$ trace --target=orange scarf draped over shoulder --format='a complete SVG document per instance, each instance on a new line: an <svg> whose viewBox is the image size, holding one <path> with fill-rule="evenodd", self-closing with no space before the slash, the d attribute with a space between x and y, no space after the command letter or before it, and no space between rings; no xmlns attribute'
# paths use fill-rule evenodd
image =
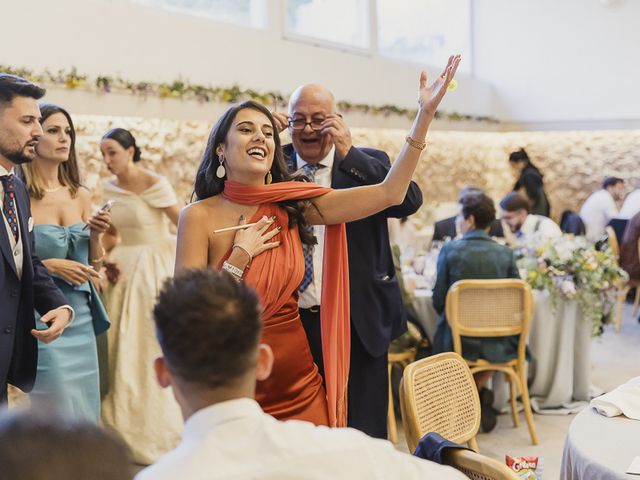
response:
<svg viewBox="0 0 640 480"><path fill-rule="evenodd" d="M350 358L350 319L348 257L345 224L326 225L322 274L321 308L320 312L322 343L329 421L331 427L345 427L347 418L347 386ZM326 194L333 189L314 184L298 182L282 182L266 185L255 186L226 181L222 195L232 202L248 205L274 204L283 201L309 199ZM302 248L296 231L297 241L292 240L292 235L280 235L281 245L267 252L282 256L282 261L285 265L295 253L293 248ZM259 291L266 314L271 307L280 303L277 298L270 298L273 294L278 295L281 290L273 288L272 292ZM264 268L268 255L263 254L257 256L252 263L250 272L260 271L260 275L272 275L276 272L267 272Z"/></svg>

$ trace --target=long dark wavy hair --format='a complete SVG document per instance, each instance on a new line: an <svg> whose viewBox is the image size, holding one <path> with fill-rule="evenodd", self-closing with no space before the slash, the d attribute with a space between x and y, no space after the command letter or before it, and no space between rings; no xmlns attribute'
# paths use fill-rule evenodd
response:
<svg viewBox="0 0 640 480"><path fill-rule="evenodd" d="M268 108L254 101L246 101L229 108L219 119L212 129L195 178L192 200L201 200L223 193L226 176L220 179L216 175L216 171L220 164L219 157L216 151L218 146L225 143L230 128L238 112L245 109L252 109L262 113L268 118L273 128L275 146L273 162L270 171L273 183L288 181L303 181L307 178L302 175L290 175L288 170L278 133L278 129L274 119ZM289 229L297 225L302 243L309 245L317 244L317 241L310 230L304 214L307 209L313 207L309 200L279 201L278 205L287 211L289 218Z"/></svg>
<svg viewBox="0 0 640 480"><path fill-rule="evenodd" d="M60 164L58 171L58 179L61 185L68 187L72 198L76 197L78 190L81 186L81 183L75 148L76 136L75 128L70 114L63 108L57 105L49 103L41 103L39 106L41 114L40 121L41 125L51 116L58 113L64 114L67 120L70 128L70 139L68 160ZM36 165L32 162L21 165L24 178L27 185L30 197L40 200L45 196L45 190L39 173Z"/></svg>

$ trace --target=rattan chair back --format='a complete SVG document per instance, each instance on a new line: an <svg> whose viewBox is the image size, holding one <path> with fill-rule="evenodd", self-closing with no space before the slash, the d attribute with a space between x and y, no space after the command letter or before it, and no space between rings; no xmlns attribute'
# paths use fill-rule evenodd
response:
<svg viewBox="0 0 640 480"><path fill-rule="evenodd" d="M519 477L505 465L494 459L485 456L478 453L466 450L451 450L446 455L445 462L463 473L469 478L475 480L517 480Z"/></svg>
<svg viewBox="0 0 640 480"><path fill-rule="evenodd" d="M453 284L449 290L446 300L446 317L451 327L454 346L454 351L462 355L462 350L460 336L491 337L514 335L521 335L522 354L524 354L533 311L533 301L530 287L525 281L517 279L492 279L488 280L462 280Z"/></svg>
<svg viewBox="0 0 640 480"><path fill-rule="evenodd" d="M409 450L413 452L421 438L428 433L436 432L449 440L459 443L469 442L470 447L477 451L475 439L480 423L480 402L476 387L468 366L460 356L452 352L447 352L422 359L414 362L405 368L400 389L400 403L405 436Z"/></svg>
<svg viewBox="0 0 640 480"><path fill-rule="evenodd" d="M620 253L620 249L618 239L615 230L610 226L606 226L605 229L607 236L607 241L610 248L613 254L617 258L615 259L619 258Z"/></svg>

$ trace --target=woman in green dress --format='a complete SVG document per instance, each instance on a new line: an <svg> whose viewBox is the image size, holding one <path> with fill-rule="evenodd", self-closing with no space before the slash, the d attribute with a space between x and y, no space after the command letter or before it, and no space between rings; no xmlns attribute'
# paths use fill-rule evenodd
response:
<svg viewBox="0 0 640 480"><path fill-rule="evenodd" d="M106 330L109 325L108 318L91 280L98 277L104 254L101 238L110 225L110 215L108 211L92 212L90 191L81 186L75 154L75 130L69 113L60 107L48 103L40 106L43 133L36 148L37 155L33 162L22 167L31 200L36 249L37 253L74 310L73 321L57 341L50 344L38 343L38 364L35 384L31 396L33 400L51 402L66 413L98 423L100 416L100 393L96 335Z"/></svg>

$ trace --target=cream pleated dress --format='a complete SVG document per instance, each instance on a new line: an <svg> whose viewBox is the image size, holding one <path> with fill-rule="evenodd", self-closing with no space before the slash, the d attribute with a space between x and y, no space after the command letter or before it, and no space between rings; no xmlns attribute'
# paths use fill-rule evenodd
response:
<svg viewBox="0 0 640 480"><path fill-rule="evenodd" d="M152 312L155 300L166 278L173 275L177 237L169 232L169 220L161 209L177 204L177 196L166 178L161 177L159 181L140 194L121 189L109 181L103 183L104 198L116 200L111 210L112 219L121 240L109 255L110 261L116 262L121 272L119 281L104 291L104 303L111 321L111 327L108 332L109 390L102 403L102 421L105 426L115 429L129 445L138 464L150 464L177 445L181 437L182 423L181 413L170 389L163 389L157 384L152 362L161 352L155 334Z"/></svg>

